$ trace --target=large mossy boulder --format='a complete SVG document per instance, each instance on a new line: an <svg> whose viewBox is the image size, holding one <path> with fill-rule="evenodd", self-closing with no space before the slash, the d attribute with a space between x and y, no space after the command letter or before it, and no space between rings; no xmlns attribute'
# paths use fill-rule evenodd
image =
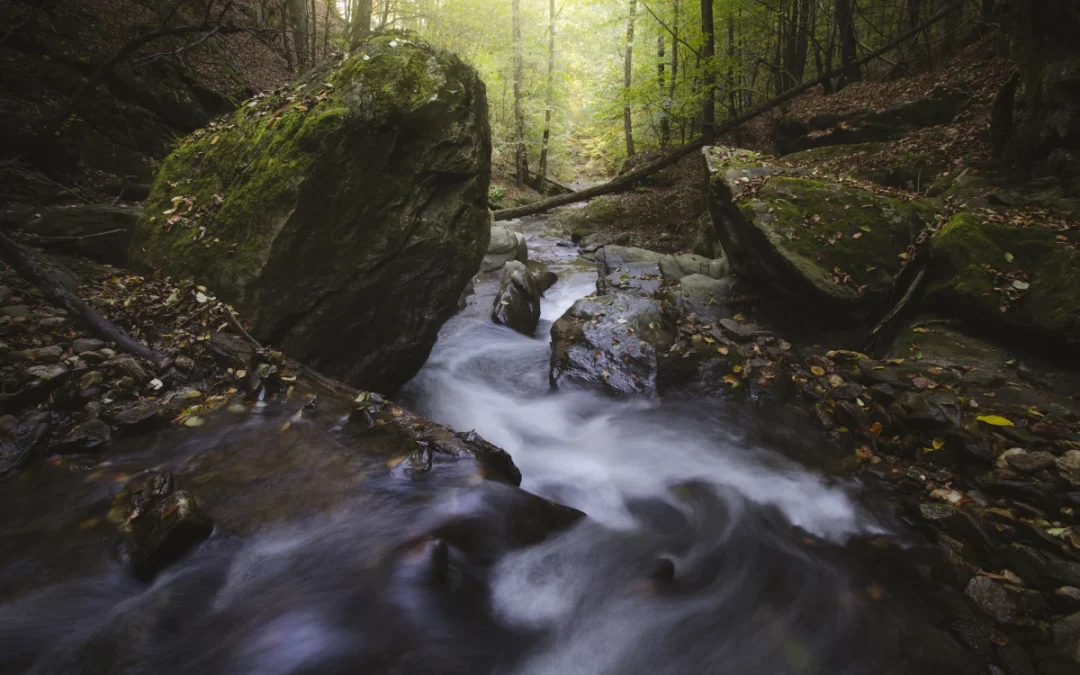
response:
<svg viewBox="0 0 1080 675"><path fill-rule="evenodd" d="M809 304L814 309L846 311L859 306L879 306L891 293L893 282L907 255L907 249L921 231L935 221L939 204L933 200L899 199L853 185L810 178L804 172L769 166L755 153L716 147L704 150L710 174L709 207L718 238L734 271L764 285L781 296Z"/></svg>
<svg viewBox="0 0 1080 675"><path fill-rule="evenodd" d="M1034 224L1024 227L1002 222L992 222L972 213L961 213L952 217L949 222L930 242L935 275L928 289L929 299L985 326L1000 328L1023 340L1048 340L1055 343L1073 345L1080 343L1080 239L1074 231L1060 231Z"/></svg>
<svg viewBox="0 0 1080 675"><path fill-rule="evenodd" d="M315 72L297 84L251 100L230 116L184 140L162 165L131 247L131 259L144 268L160 269L175 277L193 276L243 311L257 340L284 349L309 366L371 390L392 391L422 367L442 323L454 312L460 293L479 268L490 234L487 204L491 144L484 86L473 69L451 54L403 37L376 37L334 68Z"/></svg>

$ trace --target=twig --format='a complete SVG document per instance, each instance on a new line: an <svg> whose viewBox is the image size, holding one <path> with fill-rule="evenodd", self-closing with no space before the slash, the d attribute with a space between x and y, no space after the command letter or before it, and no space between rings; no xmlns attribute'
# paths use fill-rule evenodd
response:
<svg viewBox="0 0 1080 675"><path fill-rule="evenodd" d="M126 234L128 230L121 228L115 229L86 235L74 236L67 236L45 237L33 234L28 234L33 245L38 246L58 245L117 234Z"/></svg>
<svg viewBox="0 0 1080 675"><path fill-rule="evenodd" d="M231 309L225 306L225 311L226 317L230 325L247 341L258 350L264 350L263 346L254 338L249 333L242 325Z"/></svg>

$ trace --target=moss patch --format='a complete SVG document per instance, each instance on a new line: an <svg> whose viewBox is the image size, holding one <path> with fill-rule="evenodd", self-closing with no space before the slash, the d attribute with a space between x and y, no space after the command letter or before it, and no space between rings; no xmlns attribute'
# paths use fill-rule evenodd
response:
<svg viewBox="0 0 1080 675"><path fill-rule="evenodd" d="M437 62L429 51L405 44L400 37L382 36L371 41L336 69L315 72L302 82L244 103L235 113L181 141L159 170L133 243L133 259L169 269L176 276L199 274L223 293L234 294L256 276L267 260L274 237L291 215L314 160L336 141L342 128L359 116L370 123L422 107L438 94Z"/></svg>
<svg viewBox="0 0 1080 675"><path fill-rule="evenodd" d="M773 177L751 197L739 201L737 205L743 216L765 235L771 245L806 279L831 296L846 299L855 299L871 292L889 288L901 265L901 255L924 227L932 222L939 206L936 202L925 200L902 200L839 184L803 178Z"/></svg>
<svg viewBox="0 0 1080 675"><path fill-rule="evenodd" d="M936 265L936 278L928 289L932 297L945 301L989 323L998 323L1026 330L1036 330L1044 336L1071 342L1080 338L1080 254L1077 250L1080 236L1073 232L1063 233L1035 226L1024 228L989 222L972 213L962 213L955 216L932 240L932 252Z"/></svg>

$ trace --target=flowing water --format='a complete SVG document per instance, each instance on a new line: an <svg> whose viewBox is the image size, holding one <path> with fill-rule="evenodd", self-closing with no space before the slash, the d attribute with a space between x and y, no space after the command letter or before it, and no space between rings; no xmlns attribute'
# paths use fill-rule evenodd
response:
<svg viewBox="0 0 1080 675"><path fill-rule="evenodd" d="M561 275L545 296L538 337L530 339L489 321L495 280L480 281L465 310L447 323L425 368L403 391L403 400L418 412L460 430L472 430L511 453L531 493L580 509L590 517L537 545L520 547L510 540L532 504L521 490L462 474L437 485L407 486L387 474L385 459L396 452L392 438L362 458L347 452L347 424L332 410L286 429L290 408L269 406L222 417L198 431L172 430L148 446L122 444L92 473L47 465L0 486L0 547L0 667L6 672L65 673L633 673L905 673L919 669L907 660L911 643L929 641L917 611L883 591L845 550L844 542L891 529L861 506L856 486L830 479L822 470L833 458L812 429L780 410L757 410L716 401L616 400L584 391L549 391L549 325L578 298L594 291L595 270L543 233L543 219L511 224L528 234L532 255ZM117 485L129 476L150 468L172 468L179 484L196 493L219 525L213 538L148 584L134 580L115 551L115 531L101 525ZM440 552L431 532L468 532ZM434 584L431 568L439 559L449 570Z"/></svg>

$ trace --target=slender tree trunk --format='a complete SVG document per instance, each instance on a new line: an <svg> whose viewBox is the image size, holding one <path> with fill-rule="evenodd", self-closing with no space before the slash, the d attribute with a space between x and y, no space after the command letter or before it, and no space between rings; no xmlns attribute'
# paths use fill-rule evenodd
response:
<svg viewBox="0 0 1080 675"><path fill-rule="evenodd" d="M674 0L673 7L671 54L670 78L666 101L667 107L667 116L669 124L669 132L675 97L677 81L677 76L679 72L678 63L678 42L679 0Z"/></svg>
<svg viewBox="0 0 1080 675"><path fill-rule="evenodd" d="M373 8L372 0L354 0L352 14L348 28L349 44L350 50L356 49L371 33L371 20Z"/></svg>
<svg viewBox="0 0 1080 675"><path fill-rule="evenodd" d="M328 45L331 19L331 0L327 0L325 3L324 18L323 45L323 53L324 55L329 53Z"/></svg>
<svg viewBox="0 0 1080 675"><path fill-rule="evenodd" d="M536 190L543 194L547 171L548 154L550 139L552 111L554 104L554 76L555 54L555 0L549 0L549 39L547 85L545 119L536 185Z"/></svg>
<svg viewBox="0 0 1080 675"><path fill-rule="evenodd" d="M857 35L855 31L854 10L854 0L836 0L835 13L837 28L841 45L841 58L844 69L844 76L845 84L861 80L861 69L856 65L857 55Z"/></svg>
<svg viewBox="0 0 1080 675"><path fill-rule="evenodd" d="M308 63L308 21L306 0L292 0L290 7L290 12L293 31L293 45L296 57L297 65L302 68Z"/></svg>
<svg viewBox="0 0 1080 675"><path fill-rule="evenodd" d="M715 66L714 62L715 48L715 42L712 0L701 0L701 27L704 38L704 44L702 49L703 75L702 137L705 145L712 145L715 141Z"/></svg>
<svg viewBox="0 0 1080 675"><path fill-rule="evenodd" d="M515 173L517 182L521 184L528 184L528 166L524 134L524 111L522 106L523 92L523 59L521 39L520 8L520 0L512 0L512 38L513 60L513 83L515 131L514 135L515 147Z"/></svg>
<svg viewBox="0 0 1080 675"><path fill-rule="evenodd" d="M907 29L910 30L918 26L921 22L921 18L922 0L906 0L906 17ZM916 35L912 40L910 46L910 52L913 60L916 65L920 65L924 59L921 53L918 45L920 36Z"/></svg>
<svg viewBox="0 0 1080 675"><path fill-rule="evenodd" d="M632 82L632 54L634 35L634 27L636 11L636 0L630 0L626 37L626 45L624 59L624 111L623 109L625 139L627 156L632 158L635 153L632 126L632 118L630 100L630 90Z"/></svg>
<svg viewBox="0 0 1080 675"><path fill-rule="evenodd" d="M665 40L663 34L658 31L657 38L657 56L658 86L660 91L661 103L660 128L660 144L661 148L667 147L670 137L670 125L669 121L670 107L670 100L667 96L667 88L665 75L666 65Z"/></svg>
<svg viewBox="0 0 1080 675"><path fill-rule="evenodd" d="M382 7L382 16L380 26L380 28L384 28L388 25L389 21L390 9L390 0L383 0Z"/></svg>
<svg viewBox="0 0 1080 675"><path fill-rule="evenodd" d="M309 40L310 46L309 57L309 61L313 63L317 60L318 34L318 28L316 0L310 0L309 12L308 12L310 28L310 36Z"/></svg>

